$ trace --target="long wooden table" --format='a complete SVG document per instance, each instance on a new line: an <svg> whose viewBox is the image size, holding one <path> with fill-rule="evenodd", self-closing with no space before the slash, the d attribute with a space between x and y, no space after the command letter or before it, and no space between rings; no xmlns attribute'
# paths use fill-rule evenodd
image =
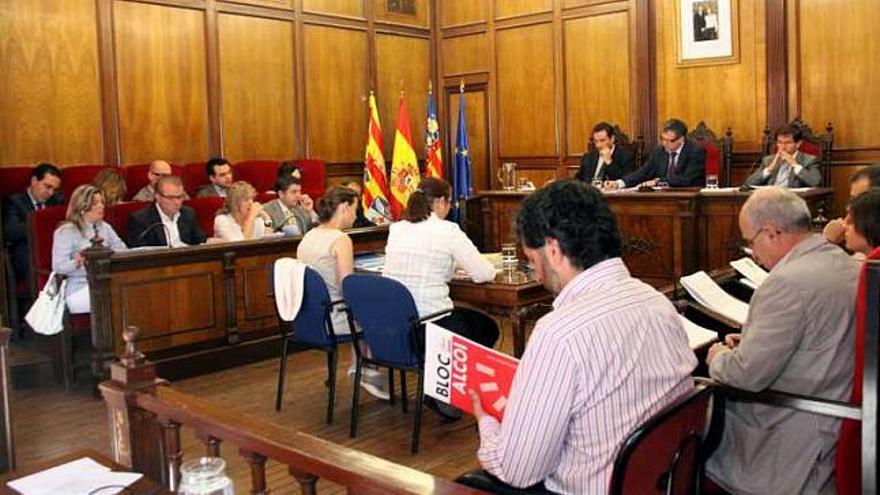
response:
<svg viewBox="0 0 880 495"><path fill-rule="evenodd" d="M726 266L730 261L741 257L742 242L737 223L738 212L750 192L737 192L702 193L696 188L680 188L646 193L630 192L606 193L606 198L612 210L616 213L625 246L623 259L633 275L658 287L669 285L682 276L698 270L712 270ZM468 233L486 252L499 251L501 243L515 241L515 220L521 201L530 193L517 191L481 191L467 202ZM815 188L801 193L815 215L830 202L833 192L830 188Z"/></svg>
<svg viewBox="0 0 880 495"><path fill-rule="evenodd" d="M138 346L157 366L162 377L171 379L223 368L278 355L278 336L276 314L273 301L268 297L268 271L275 259L295 255L301 237L290 237L204 245L169 249L135 250L116 254L105 248L89 248L85 255L91 296L92 372L94 379L103 380L108 376L108 364L123 351L122 331L130 325L141 329ZM388 227L350 230L356 252L370 252L385 249Z"/></svg>

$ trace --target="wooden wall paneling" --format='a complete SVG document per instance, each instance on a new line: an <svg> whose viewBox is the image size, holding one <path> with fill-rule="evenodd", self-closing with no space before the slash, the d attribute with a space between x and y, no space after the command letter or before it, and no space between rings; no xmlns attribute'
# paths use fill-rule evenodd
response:
<svg viewBox="0 0 880 495"><path fill-rule="evenodd" d="M205 12L181 8L128 2L116 2L114 6L114 26L120 121L121 153L125 163L139 163L161 158L176 162L203 161L208 153L208 125L205 26Z"/></svg>
<svg viewBox="0 0 880 495"><path fill-rule="evenodd" d="M103 163L110 166L118 166L121 162L119 136L119 106L116 74L115 55L113 31L113 0L96 0L96 10L98 33L98 70L100 74L101 90L101 105L103 136Z"/></svg>
<svg viewBox="0 0 880 495"><path fill-rule="evenodd" d="M487 15L487 7L489 2L485 1L463 0L436 0L440 7L440 25L444 28L481 22L485 22Z"/></svg>
<svg viewBox="0 0 880 495"><path fill-rule="evenodd" d="M367 37L364 31L312 25L304 25L304 57L306 120L308 128L307 155L330 162L362 161L367 128Z"/></svg>
<svg viewBox="0 0 880 495"><path fill-rule="evenodd" d="M377 76L377 102L380 119L382 124L385 149L383 154L389 162L393 156L393 149L401 86L402 81L407 104L414 149L420 159L424 158L424 144L427 113L427 86L431 76L430 67L430 40L396 35L376 34Z"/></svg>
<svg viewBox="0 0 880 495"><path fill-rule="evenodd" d="M302 0L303 10L307 12L334 14L358 18L365 18L364 0Z"/></svg>
<svg viewBox="0 0 880 495"><path fill-rule="evenodd" d="M501 187L492 174L490 164L490 139L489 135L487 85L476 87L466 88L465 95L465 117L468 130L469 146L469 152L471 159L473 188L475 192ZM448 111L447 142L444 150L445 154L444 161L447 170L448 178L451 182L455 160L455 151L460 103L460 94L457 87L451 87L446 89L446 98Z"/></svg>
<svg viewBox="0 0 880 495"><path fill-rule="evenodd" d="M217 0L205 0L204 24L205 30L205 46L207 81L208 151L209 156L221 156L225 148L223 140L221 117L221 101L219 47L218 7Z"/></svg>
<svg viewBox="0 0 880 495"><path fill-rule="evenodd" d="M767 98L767 112L768 126L772 129L782 125L787 122L788 92L787 82L789 78L787 31L787 21L786 0L767 0L766 5L765 23L766 27L766 34Z"/></svg>
<svg viewBox="0 0 880 495"><path fill-rule="evenodd" d="M287 21L264 19L254 17L220 14L219 19L220 63L223 116L223 127L224 156L233 161L248 159L291 159L295 154L295 145L294 50L292 22Z"/></svg>
<svg viewBox="0 0 880 495"><path fill-rule="evenodd" d="M495 19L511 17L521 15L538 13L543 12L548 12L553 9L554 0L497 0L495 3Z"/></svg>
<svg viewBox="0 0 880 495"><path fill-rule="evenodd" d="M835 129L835 148L854 149L880 149L880 86L880 41L875 34L877 21L880 17L880 3L875 0L853 0L846 2L845 8L836 8L825 1L799 0L798 5L799 58L800 116L820 133L827 121L833 121ZM822 18L821 24L815 21Z"/></svg>
<svg viewBox="0 0 880 495"><path fill-rule="evenodd" d="M617 124L634 139L635 122L630 121L631 111L630 101L631 87L629 44L620 42L623 33L628 33L630 20L627 11L564 21L565 69L565 107L567 111L567 155L581 155L587 148L592 128L599 120Z"/></svg>
<svg viewBox="0 0 880 495"><path fill-rule="evenodd" d="M555 180L560 174L556 167L533 168L526 166L517 165L517 179L525 179L532 182L536 187L540 188L546 183L551 180Z"/></svg>
<svg viewBox="0 0 880 495"><path fill-rule="evenodd" d="M655 55L657 43L656 26L654 21L655 13L655 2L651 0L632 0L630 15L631 20L629 41L632 48L630 70L634 77L634 83L631 87L631 118L636 127L632 130L635 139L640 133L645 139L648 146L657 141L658 102L657 83L657 59Z"/></svg>
<svg viewBox="0 0 880 495"><path fill-rule="evenodd" d="M431 17L429 0L367 0L373 2L374 20L397 24L409 25L427 28L430 26ZM412 13L394 11L388 8L391 3L397 4L412 5L414 12Z"/></svg>
<svg viewBox="0 0 880 495"><path fill-rule="evenodd" d="M443 74L447 76L479 72L488 70L488 46L486 33L481 33L465 36L442 39L442 52Z"/></svg>
<svg viewBox="0 0 880 495"><path fill-rule="evenodd" d="M296 63L294 64L295 82L296 117L295 122L300 124L295 126L296 138L296 157L307 157L308 129L306 115L306 105L305 83L306 79L305 66L305 55L304 16L302 12L303 0L295 0L294 5L295 12L294 25L294 50Z"/></svg>
<svg viewBox="0 0 880 495"><path fill-rule="evenodd" d="M548 23L496 31L496 60L497 64L495 78L497 88L499 156L555 156L557 152L554 89L554 74L553 25Z"/></svg>
<svg viewBox="0 0 880 495"><path fill-rule="evenodd" d="M213 0L216 1L232 1L238 3L280 9L292 10L294 7L295 0Z"/></svg>
<svg viewBox="0 0 880 495"><path fill-rule="evenodd" d="M675 50L676 16L675 0L657 1L657 74L658 122L674 117L683 118L691 128L703 119L717 134L728 127L732 127L736 151L760 149L763 129L767 121L766 92L765 10L763 2L739 2L740 30L740 63L695 67L677 67Z"/></svg>
<svg viewBox="0 0 880 495"><path fill-rule="evenodd" d="M0 57L0 117L0 165L32 164L41 160L61 164L86 163L102 163L103 153L100 89L98 66L97 18L94 0L2 0L0 4Z"/></svg>

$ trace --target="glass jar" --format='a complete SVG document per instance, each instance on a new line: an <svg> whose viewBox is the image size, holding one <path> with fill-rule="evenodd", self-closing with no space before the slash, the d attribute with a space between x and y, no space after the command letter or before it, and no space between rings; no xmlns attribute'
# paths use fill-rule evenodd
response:
<svg viewBox="0 0 880 495"><path fill-rule="evenodd" d="M180 468L181 481L177 491L178 495L234 495L233 482L225 473L226 462L220 457L202 457L197 459L186 461Z"/></svg>

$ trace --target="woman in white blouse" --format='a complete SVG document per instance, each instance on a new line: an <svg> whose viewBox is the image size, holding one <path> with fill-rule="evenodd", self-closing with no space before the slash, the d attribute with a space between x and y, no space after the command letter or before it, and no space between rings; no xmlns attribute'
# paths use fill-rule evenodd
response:
<svg viewBox="0 0 880 495"><path fill-rule="evenodd" d="M271 219L258 202L254 201L256 190L247 181L236 181L228 189L223 208L217 213L214 223L214 237L222 240L231 241L258 239L271 232L267 224L271 225Z"/></svg>
<svg viewBox="0 0 880 495"><path fill-rule="evenodd" d="M110 225L103 221L105 209L104 199L100 189L90 184L85 184L77 187L73 192L67 209L66 220L54 231L52 253L52 271L67 276L67 287L66 300L69 312L73 314L90 313L90 299L82 251L91 246L91 241L96 235L102 238L104 245L116 252L128 249Z"/></svg>
<svg viewBox="0 0 880 495"><path fill-rule="evenodd" d="M480 254L473 243L456 223L445 220L451 208L451 188L447 182L434 178L421 179L420 187L411 194L404 216L404 220L391 224L386 249L386 261L383 274L401 282L409 289L415 301L420 317L453 307L448 285L457 265L463 268L475 283L491 282L495 276L494 266ZM456 307L452 313L436 321L439 325L489 347L494 345L499 335L497 324L483 313Z"/></svg>

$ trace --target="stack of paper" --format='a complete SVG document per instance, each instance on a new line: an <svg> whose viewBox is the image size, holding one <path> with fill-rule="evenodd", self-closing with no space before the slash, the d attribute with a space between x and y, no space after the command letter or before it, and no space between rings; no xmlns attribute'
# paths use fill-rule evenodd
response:
<svg viewBox="0 0 880 495"><path fill-rule="evenodd" d="M371 272L380 273L384 267L385 261L385 255L381 253L374 253L372 254L359 255L355 257L354 265L357 270Z"/></svg>
<svg viewBox="0 0 880 495"><path fill-rule="evenodd" d="M739 191L739 187L725 187L721 188L702 188L699 193L720 194L726 194L735 193Z"/></svg>
<svg viewBox="0 0 880 495"><path fill-rule="evenodd" d="M744 323L748 314L748 304L737 299L727 293L703 271L699 271L691 275L681 278L681 284L698 303L740 324Z"/></svg>
<svg viewBox="0 0 880 495"><path fill-rule="evenodd" d="M680 316L684 326L687 335L690 348L695 350L705 346L718 340L718 333L695 324L684 316Z"/></svg>
<svg viewBox="0 0 880 495"><path fill-rule="evenodd" d="M94 493L103 488L116 487L120 493L127 487L142 477L140 473L114 472L109 468L89 458L82 458L7 483L8 486L23 495L56 495L60 494L75 495L87 495Z"/></svg>
<svg viewBox="0 0 880 495"><path fill-rule="evenodd" d="M750 258L746 257L733 261L729 262L733 268L751 282L753 288L760 286L769 275L768 273Z"/></svg>

